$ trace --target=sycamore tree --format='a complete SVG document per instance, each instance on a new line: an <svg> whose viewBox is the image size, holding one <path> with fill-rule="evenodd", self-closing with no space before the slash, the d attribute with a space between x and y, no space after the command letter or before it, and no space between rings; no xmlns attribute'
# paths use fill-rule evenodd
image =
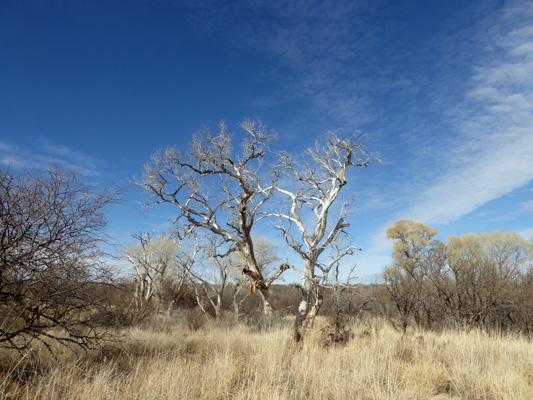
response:
<svg viewBox="0 0 533 400"><path fill-rule="evenodd" d="M137 240L138 244L126 248L122 253L122 257L129 261L136 275L135 279L136 285L134 299L136 306L140 307L155 298L156 308L156 313L158 313L162 302L163 288L164 281L172 270L176 269L177 263L178 244L171 238L164 235L155 239L151 233L140 233L132 236Z"/></svg>
<svg viewBox="0 0 533 400"><path fill-rule="evenodd" d="M349 227L350 205L355 198L342 199L339 195L348 184L348 170L354 167L365 167L378 160L377 156L371 154L362 142L361 137L356 135L351 139L342 139L334 133L329 132L321 141L317 141L314 147L308 149L300 160L294 159L287 153L280 154L278 177L284 177L278 181L288 182L287 186L279 186L275 188L286 200L281 210L268 214L278 218L277 228L281 230L288 244L303 260L305 265L300 286L301 297L295 322L296 338L301 338L307 327L311 325L320 307L322 300L317 287L317 278L315 274L318 268L326 276L334 265L358 248L346 242L342 249L337 248L334 258L329 264L322 263L320 259L327 255L327 251L332 245L341 243L346 234L345 228Z"/></svg>
<svg viewBox="0 0 533 400"><path fill-rule="evenodd" d="M213 235L205 236L200 244L200 249L203 255L203 262L199 263L199 267L190 270L188 280L195 290L197 302L198 305L207 317L209 314L202 300L205 299L214 311L217 321L221 319L222 313L222 298L229 280L231 267L230 258L226 251L221 254L220 250L224 248L224 241L217 236Z"/></svg>
<svg viewBox="0 0 533 400"><path fill-rule="evenodd" d="M238 148L234 148L232 135L228 134L225 125L221 124L219 134L213 135L207 128L195 135L190 146L184 150L177 148L171 148L155 153L145 168L139 184L151 194L153 205L168 204L176 207L177 215L174 220L175 225L187 232L200 229L218 237L225 243L228 254L237 250L243 255L245 262L243 271L250 279L254 288L261 294L264 312L271 313L272 309L269 299L269 288L274 279L266 280L256 258L255 249L252 231L260 218L259 212L264 203L269 200L276 185L275 178L270 180L265 179L265 172L262 168L266 154L276 137L274 133L269 133L262 124L251 121L245 121L239 125L244 132L244 138ZM279 272L283 272L288 266L281 264Z"/></svg>

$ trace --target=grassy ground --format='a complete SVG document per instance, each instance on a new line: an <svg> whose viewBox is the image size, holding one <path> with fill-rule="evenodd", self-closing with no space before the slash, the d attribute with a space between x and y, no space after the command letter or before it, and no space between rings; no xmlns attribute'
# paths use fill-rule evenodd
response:
<svg viewBox="0 0 533 400"><path fill-rule="evenodd" d="M526 339L516 336L490 336L478 331L437 333L423 332L399 333L382 322L365 323L352 327L354 337L347 346L325 347L318 328L301 344L293 344L290 326L260 332L246 326L223 327L210 325L198 331L192 331L180 324L161 321L148 328L132 330L130 338L80 358L68 351L58 351L58 362L38 349L18 364L6 353L2 354L3 371L0 376L0 392L3 398L40 399L280 399L533 399L533 347Z"/></svg>

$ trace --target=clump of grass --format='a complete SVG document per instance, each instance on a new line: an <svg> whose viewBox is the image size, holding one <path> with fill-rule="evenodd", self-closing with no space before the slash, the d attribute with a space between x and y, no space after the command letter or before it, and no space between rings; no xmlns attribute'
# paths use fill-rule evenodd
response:
<svg viewBox="0 0 533 400"><path fill-rule="evenodd" d="M317 322L317 328L310 332L303 344L294 344L290 324L280 324L265 330L253 329L246 325L225 326L209 323L199 330L190 329L187 325L160 321L164 328L136 328L130 331L131 339L93 352L80 359L68 352L60 354L60 363L44 358L40 361L46 366L39 373L20 379L15 376L22 364L4 369L0 378L0 391L5 398L32 399L204 399L429 399L435 398L502 399L533 399L533 348L525 338L518 336L492 336L478 331L437 333L425 332L400 333L379 321L350 325L354 337L344 346L323 346L321 328L327 323L322 319ZM5 368L9 358L1 358Z"/></svg>

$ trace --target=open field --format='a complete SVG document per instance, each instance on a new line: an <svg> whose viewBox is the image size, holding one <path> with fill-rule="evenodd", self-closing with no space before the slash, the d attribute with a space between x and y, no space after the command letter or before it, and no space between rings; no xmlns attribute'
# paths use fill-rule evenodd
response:
<svg viewBox="0 0 533 400"><path fill-rule="evenodd" d="M149 328L131 330L130 338L79 358L69 351L62 351L57 362L44 352L37 351L16 366L7 353L2 355L3 372L0 378L0 390L3 398L16 399L298 399L533 399L533 346L523 337L491 336L478 331L437 333L423 332L399 333L380 321L361 323L351 328L355 337L345 346L324 347L318 326L303 344L294 344L289 324L261 331L242 325L227 327L211 325L194 332L177 322L160 321Z"/></svg>

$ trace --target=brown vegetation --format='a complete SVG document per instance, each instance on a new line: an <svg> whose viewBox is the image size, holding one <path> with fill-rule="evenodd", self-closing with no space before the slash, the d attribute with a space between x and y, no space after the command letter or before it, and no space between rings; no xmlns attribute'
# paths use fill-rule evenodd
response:
<svg viewBox="0 0 533 400"><path fill-rule="evenodd" d="M106 224L104 208L114 200L114 195L105 191L99 194L93 194L90 186L74 172L64 171L56 167L41 172L16 171L0 166L0 348L5 347L22 351L31 348L32 342L38 340L48 347L50 338L65 345L72 344L87 348L96 343L103 335L94 320L94 314L106 307L106 300L95 286L109 281L108 270L102 261L103 253L101 246L105 238L103 230Z"/></svg>
<svg viewBox="0 0 533 400"><path fill-rule="evenodd" d="M389 314L405 330L411 324L432 329L441 329L449 327L480 328L489 331L520 331L530 336L533 329L533 296L531 291L533 279L533 240L527 241L515 232L496 232L480 234L467 234L461 237L449 237L445 245L433 239L437 231L422 224L403 219L388 230L389 237L394 239L394 264L383 273L387 295L382 299L395 307L395 312L388 307Z"/></svg>
<svg viewBox="0 0 533 400"><path fill-rule="evenodd" d="M1 360L0 391L4 398L15 399L234 399L449 399L528 399L533 397L532 373L533 348L524 337L515 335L494 336L478 330L439 332L419 331L397 332L379 318L361 321L346 327L352 331L352 339L343 346L325 346L320 331L328 322L319 317L316 329L311 332L303 344L294 344L289 320L282 320L273 327L259 330L243 325L217 325L209 323L197 330L191 330L180 320L157 317L142 328L132 329L129 339L107 346L80 359L74 353L58 349L56 361L38 347L23 360L16 362L4 353Z"/></svg>
<svg viewBox="0 0 533 400"><path fill-rule="evenodd" d="M251 137L235 160L224 126L219 136L197 136L190 153L184 155L175 149L157 154L147 168L143 185L156 196L155 203L167 202L176 205L184 224L158 239L148 235L137 235L138 244L122 251L136 272L136 279L111 284L101 248L105 224L104 207L115 199L107 192L94 195L75 173L54 169L34 174L0 169L0 394L7 398L41 399L72 398L171 398L256 399L439 398L500 399L533 397L533 352L530 343L533 326L533 243L510 231L449 237L445 244L435 240L435 229L409 220L398 221L386 233L394 241L393 264L384 271L382 285L353 285L340 283L340 260L354 250L344 232L348 211L343 207L328 234L328 218L319 216L330 207L344 184L345 168L366 165L372 157L364 150L361 164L352 159L360 144L349 146L332 134L326 154L345 159L340 172L330 165L331 158L312 153L305 180L286 159L285 167L294 172L299 182L311 182L311 188L300 187L297 195L281 190L292 199L291 214L269 214L259 209L271 196L280 175L265 189L256 171L273 137L250 121L242 126ZM274 281L290 266L284 263L275 268L279 260L271 243L250 233L256 221L268 215L300 223L299 209L305 204L319 217L313 233L300 229L303 243L280 224L288 244L307 261L301 285L274 285ZM222 175L220 197L212 196L200 182L216 180ZM185 203L175 197L181 189L189 195ZM295 336L286 320L296 317ZM329 178L319 179L321 167ZM316 182L331 182L327 188Z"/></svg>

